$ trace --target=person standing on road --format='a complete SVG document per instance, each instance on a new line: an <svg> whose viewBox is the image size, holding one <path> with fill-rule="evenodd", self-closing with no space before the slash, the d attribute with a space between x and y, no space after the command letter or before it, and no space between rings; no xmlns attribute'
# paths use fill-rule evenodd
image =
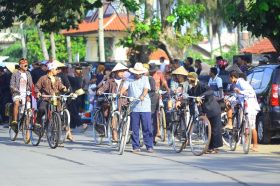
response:
<svg viewBox="0 0 280 186"><path fill-rule="evenodd" d="M209 72L210 78L208 84L209 88L214 91L214 96L217 100L221 100L224 96L223 89L223 80L219 77L218 76L218 72L217 68L214 67L210 68L210 74Z"/></svg>
<svg viewBox="0 0 280 186"><path fill-rule="evenodd" d="M208 153L218 153L218 148L223 146L222 136L221 129L221 110L220 106L214 97L213 92L207 85L202 84L199 82L197 74L194 72L190 72L188 75L189 83L191 88L189 89L188 94L191 96L199 97L204 96L204 98L203 103L201 99L196 100L198 103L202 105L202 112L205 113L211 125L211 139L210 141ZM191 105L190 104L191 109L191 113L194 110Z"/></svg>
<svg viewBox="0 0 280 186"><path fill-rule="evenodd" d="M143 66L143 64L139 62L135 64L134 68L130 68L129 71L133 74L125 83L121 91L121 94L128 90L128 96L130 97L139 98L140 100L133 105L131 115L132 142L133 152L140 152L139 136L140 120L142 125L143 137L144 143L148 152L153 153L153 138L151 122L151 101L148 92L150 88L149 80L147 76L143 76L149 71Z"/></svg>

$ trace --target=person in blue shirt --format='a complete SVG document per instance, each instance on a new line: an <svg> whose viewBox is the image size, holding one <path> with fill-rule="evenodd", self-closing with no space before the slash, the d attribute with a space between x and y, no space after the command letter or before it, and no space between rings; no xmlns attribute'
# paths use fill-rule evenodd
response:
<svg viewBox="0 0 280 186"><path fill-rule="evenodd" d="M153 153L153 135L152 131L151 112L151 100L147 91L151 90L148 77L144 75L149 71L144 67L142 63L136 63L134 68L129 68L129 70L132 74L126 81L123 86L121 93L122 94L128 91L128 96L130 97L139 98L140 100L133 105L131 115L130 114L131 119L130 121L132 132L132 142L133 152L140 152L139 135L140 121L142 126L143 138L144 143L148 152Z"/></svg>
<svg viewBox="0 0 280 186"><path fill-rule="evenodd" d="M208 84L209 88L214 91L214 97L218 100L222 99L224 97L223 90L223 80L219 77L218 76L218 72L217 68L214 67L210 68L210 74L209 72L210 78Z"/></svg>

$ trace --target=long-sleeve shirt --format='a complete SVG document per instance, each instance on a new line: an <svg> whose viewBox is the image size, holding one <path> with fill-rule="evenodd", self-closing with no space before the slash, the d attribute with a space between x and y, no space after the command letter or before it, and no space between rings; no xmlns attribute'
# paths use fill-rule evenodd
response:
<svg viewBox="0 0 280 186"><path fill-rule="evenodd" d="M52 80L50 76L46 75L40 78L36 84L35 88L35 92L37 93L39 92L43 95L56 95L64 89L65 87L62 83L59 77L53 77L54 79L53 83Z"/></svg>

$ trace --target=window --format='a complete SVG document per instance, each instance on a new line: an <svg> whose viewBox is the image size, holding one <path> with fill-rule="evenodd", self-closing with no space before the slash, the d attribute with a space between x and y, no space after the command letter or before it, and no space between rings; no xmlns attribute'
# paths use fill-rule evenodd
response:
<svg viewBox="0 0 280 186"><path fill-rule="evenodd" d="M249 81L253 88L256 92L257 94L262 92L265 91L271 79L272 74L273 70L274 69L266 68L264 69L257 69L252 72L252 73L247 76L247 80Z"/></svg>

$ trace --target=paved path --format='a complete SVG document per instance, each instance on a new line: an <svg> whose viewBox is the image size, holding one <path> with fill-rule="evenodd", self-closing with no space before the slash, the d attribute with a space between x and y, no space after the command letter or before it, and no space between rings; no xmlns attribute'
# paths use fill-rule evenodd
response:
<svg viewBox="0 0 280 186"><path fill-rule="evenodd" d="M130 152L130 148L121 156L117 154L115 150L106 145L94 146L89 131L84 134L76 134L74 143L67 142L64 147L54 149L50 149L45 141L37 147L23 144L21 137L15 142L10 142L7 130L0 126L0 186L14 186L21 185L26 186L56 186L104 185L182 185L197 186L201 185L218 186L222 185L237 186L258 186L262 185L269 186L280 186L280 145L260 146L260 152L247 155L243 154L240 147L236 152L227 152L225 147L219 154L204 155L199 157L193 156L189 149L179 154L173 152L170 147L165 144L160 144L155 147L156 153L150 154L144 151L138 154L134 154Z"/></svg>

